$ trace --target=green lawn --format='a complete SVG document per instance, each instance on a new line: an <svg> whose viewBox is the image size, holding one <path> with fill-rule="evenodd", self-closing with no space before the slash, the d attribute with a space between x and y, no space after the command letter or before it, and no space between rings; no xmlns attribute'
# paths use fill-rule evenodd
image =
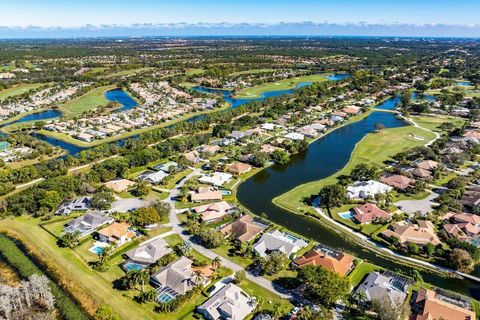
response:
<svg viewBox="0 0 480 320"><path fill-rule="evenodd" d="M125 70L120 71L105 75L106 76L101 76L104 78L109 78L123 76L127 76L139 73L145 71L155 69L152 67L144 67L146 68L141 68Z"/></svg>
<svg viewBox="0 0 480 320"><path fill-rule="evenodd" d="M357 144L347 165L342 169L333 175L321 180L311 182L297 187L273 200L276 204L296 212L308 210L312 212L311 208L303 203L302 199L317 193L324 186L336 183L338 176L348 174L357 164L364 163L373 165L382 166L384 161L390 159L390 156L407 149L422 145L434 138L434 134L423 129L410 126L406 127L387 129L377 133L373 133L369 134ZM412 134L416 136L422 136L424 140L413 139Z"/></svg>
<svg viewBox="0 0 480 320"><path fill-rule="evenodd" d="M105 96L105 92L116 87L112 85L109 85L96 88L83 95L68 102L60 106L60 110L64 112L65 116L70 117L76 116L88 111L92 110L96 108L101 105L105 105L110 102Z"/></svg>
<svg viewBox="0 0 480 320"><path fill-rule="evenodd" d="M238 285L248 294L256 297L259 304L257 308L259 310L272 311L276 307L276 303L279 303L279 307L281 311L285 314L289 312L293 307L293 306L289 301L284 299L280 299L277 295L249 280L245 280Z"/></svg>
<svg viewBox="0 0 480 320"><path fill-rule="evenodd" d="M204 69L196 68L187 68L185 74L188 75L196 75L204 73L205 71Z"/></svg>
<svg viewBox="0 0 480 320"><path fill-rule="evenodd" d="M350 284L354 287L358 286L364 277L369 273L375 271L381 270L381 268L373 264L363 261L346 277L350 280Z"/></svg>
<svg viewBox="0 0 480 320"><path fill-rule="evenodd" d="M465 119L460 118L458 117L448 116L428 117L418 116L415 116L411 117L416 123L422 127L438 132L442 132L442 129L438 128L441 124L447 122L455 125L455 127L460 127L465 123Z"/></svg>
<svg viewBox="0 0 480 320"><path fill-rule="evenodd" d="M33 89L39 88L41 86L46 84L38 83L34 83L36 84L22 84L16 85L11 88L2 90L0 92L0 101L7 98L18 95L20 95Z"/></svg>
<svg viewBox="0 0 480 320"><path fill-rule="evenodd" d="M253 69L241 71L234 72L229 75L232 76L236 76L248 74L252 74L267 73L278 71L282 71L278 69L269 68L265 68L263 69Z"/></svg>
<svg viewBox="0 0 480 320"><path fill-rule="evenodd" d="M246 88L242 90L235 94L235 98L250 98L259 97L263 93L267 91L273 91L291 89L296 87L298 83L305 82L320 82L327 81L326 74L319 74L317 75L312 75L297 77L289 79L285 79L277 82L269 83L262 84L254 87Z"/></svg>

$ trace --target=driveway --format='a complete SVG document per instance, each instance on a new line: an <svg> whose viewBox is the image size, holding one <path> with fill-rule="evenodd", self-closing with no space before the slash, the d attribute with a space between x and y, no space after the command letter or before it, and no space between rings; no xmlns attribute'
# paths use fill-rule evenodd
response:
<svg viewBox="0 0 480 320"><path fill-rule="evenodd" d="M113 202L110 210L113 212L120 212L122 213L134 210L143 207L147 206L150 202L148 201L135 198L129 198L127 199L119 199Z"/></svg>
<svg viewBox="0 0 480 320"><path fill-rule="evenodd" d="M395 205L400 209L406 213L410 215L415 214L413 213L419 212L423 215L427 214L433 210L432 206L438 205L432 200L434 200L439 197L439 193L432 191L429 196L423 199L417 200L404 200L396 202Z"/></svg>

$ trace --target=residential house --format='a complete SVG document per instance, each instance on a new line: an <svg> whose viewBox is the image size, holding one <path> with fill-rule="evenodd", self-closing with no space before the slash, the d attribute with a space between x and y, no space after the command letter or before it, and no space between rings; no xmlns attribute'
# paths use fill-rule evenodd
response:
<svg viewBox="0 0 480 320"><path fill-rule="evenodd" d="M294 132L290 132L283 136L286 138L291 140L300 141L305 139L305 136L303 134Z"/></svg>
<svg viewBox="0 0 480 320"><path fill-rule="evenodd" d="M192 202L213 201L218 200L222 200L223 196L221 192L217 190L210 187L199 187L197 191L197 192L191 194L190 197Z"/></svg>
<svg viewBox="0 0 480 320"><path fill-rule="evenodd" d="M65 215L69 216L72 211L84 211L90 209L91 205L91 197L81 197L68 202L63 204L56 210L55 215Z"/></svg>
<svg viewBox="0 0 480 320"><path fill-rule="evenodd" d="M190 162L194 164L200 162L201 160L201 159L198 152L196 151L191 151L184 154L185 158Z"/></svg>
<svg viewBox="0 0 480 320"><path fill-rule="evenodd" d="M255 310L256 304L253 299L239 287L232 283L229 283L223 287L197 308L198 312L203 315L206 319L213 320L221 319L242 320Z"/></svg>
<svg viewBox="0 0 480 320"><path fill-rule="evenodd" d="M168 176L168 173L164 173L166 172L160 170L160 171L153 172L149 172L145 174L140 175L138 179L143 180L152 184L157 184L161 182L164 178Z"/></svg>
<svg viewBox="0 0 480 320"><path fill-rule="evenodd" d="M416 163L416 167L424 170L431 171L435 169L439 166L439 163L435 161L431 160L424 160Z"/></svg>
<svg viewBox="0 0 480 320"><path fill-rule="evenodd" d="M235 175L240 175L248 172L252 170L252 166L248 164L240 162L236 162L234 163L228 167L228 172L229 172Z"/></svg>
<svg viewBox="0 0 480 320"><path fill-rule="evenodd" d="M405 245L412 243L422 247L428 243L430 243L436 246L442 243L441 242L435 232L433 224L429 221L425 220L419 220L417 224L409 224L404 221L395 223L390 226L390 228L382 232L381 235L387 238L396 238L400 244Z"/></svg>
<svg viewBox="0 0 480 320"><path fill-rule="evenodd" d="M407 285L398 280L393 276L376 272L371 272L366 278L358 287L355 292L355 297L359 297L362 296L362 302L367 302L378 301L381 303L389 303L393 306L403 304L407 296Z"/></svg>
<svg viewBox="0 0 480 320"><path fill-rule="evenodd" d="M208 204L203 205L192 208L194 212L201 215L201 219L206 223L211 223L223 219L226 215L230 213L233 208L225 201Z"/></svg>
<svg viewBox="0 0 480 320"><path fill-rule="evenodd" d="M121 245L132 240L136 233L130 230L130 224L123 222L119 223L115 222L108 226L98 231L98 237L99 241L105 242L110 244L114 244L117 246Z"/></svg>
<svg viewBox="0 0 480 320"><path fill-rule="evenodd" d="M428 170L427 170L420 168L412 168L407 170L407 172L408 172L414 176L414 177L425 180L429 180L432 176L431 172Z"/></svg>
<svg viewBox="0 0 480 320"><path fill-rule="evenodd" d="M156 168L157 169L162 171L166 173L171 173L172 170L175 170L179 168L178 162L170 161L163 164L157 165Z"/></svg>
<svg viewBox="0 0 480 320"><path fill-rule="evenodd" d="M223 186L223 185L228 183L232 179L232 175L228 173L218 172L214 172L213 174L203 175L197 180L201 183L216 186Z"/></svg>
<svg viewBox="0 0 480 320"><path fill-rule="evenodd" d="M206 145L201 147L200 146L199 151L203 154L213 155L216 153L220 150L220 147L217 145Z"/></svg>
<svg viewBox="0 0 480 320"><path fill-rule="evenodd" d="M79 217L74 219L66 224L64 231L66 233L79 233L80 237L82 237L92 233L98 228L103 225L113 223L115 219L105 216L98 212L92 212Z"/></svg>
<svg viewBox="0 0 480 320"><path fill-rule="evenodd" d="M356 114L360 113L361 109L361 108L356 106L350 105L351 106L347 106L342 109L342 112L346 114L352 115L356 115Z"/></svg>
<svg viewBox="0 0 480 320"><path fill-rule="evenodd" d="M368 197L375 197L376 194L380 194L389 192L393 189L392 187L374 180L370 180L366 181L358 181L352 184L351 186L347 187L347 196L351 199L365 199Z"/></svg>
<svg viewBox="0 0 480 320"><path fill-rule="evenodd" d="M387 176L382 176L380 179L381 182L386 184L399 190L404 191L412 185L413 185L414 181L414 180L409 178L402 175L385 175Z"/></svg>
<svg viewBox="0 0 480 320"><path fill-rule="evenodd" d="M153 273L150 279L152 284L157 287L158 297L158 302L167 302L173 299L178 295L182 295L193 289L195 286L207 283L208 281L206 277L202 276L196 277L195 270L192 266L193 261L185 256L183 256L168 265L159 269L157 272Z"/></svg>
<svg viewBox="0 0 480 320"><path fill-rule="evenodd" d="M168 243L162 238L157 238L140 246L128 251L125 255L129 260L126 262L131 262L142 265L147 266L156 262L160 258L167 254L171 253L172 249L170 248Z"/></svg>
<svg viewBox="0 0 480 320"><path fill-rule="evenodd" d="M308 265L317 266L321 266L328 270L328 271L335 272L341 276L345 276L354 266L354 257L350 255L345 253L328 250L322 250L318 248L316 249L312 249L310 250L302 256L294 260L293 264L298 267L302 267Z"/></svg>
<svg viewBox="0 0 480 320"><path fill-rule="evenodd" d="M390 219L391 215L390 213L379 208L375 204L371 203L367 203L357 207L352 208L353 214L354 212L353 218L356 222L361 224L364 223L377 222L382 219L386 220Z"/></svg>
<svg viewBox="0 0 480 320"><path fill-rule="evenodd" d="M457 300L439 294L432 290L420 288L415 298L413 305L414 314L413 319L418 320L443 319L448 320L475 320L476 316L475 312L459 305L451 303Z"/></svg>
<svg viewBox="0 0 480 320"><path fill-rule="evenodd" d="M457 213L449 212L442 217L442 220L446 223L444 223L443 227L449 237L453 237L458 239L462 241L478 243L477 242L480 237L480 216L475 214L465 213Z"/></svg>
<svg viewBox="0 0 480 320"><path fill-rule="evenodd" d="M228 224L221 229L220 230L221 233L226 236L233 235L237 239L242 242L249 242L266 229L266 225L256 222L252 216L248 215L244 215L244 216L240 218L235 221Z"/></svg>
<svg viewBox="0 0 480 320"><path fill-rule="evenodd" d="M269 252L274 251L279 251L283 253L288 257L295 253L308 244L304 240L287 233L276 230L270 230L262 235L260 239L258 240L254 246L254 249L260 256L265 257Z"/></svg>
<svg viewBox="0 0 480 320"><path fill-rule="evenodd" d="M468 186L466 191L464 193L460 201L465 209L473 211L474 209L479 207L480 205L480 187L479 185L476 185L472 186Z"/></svg>
<svg viewBox="0 0 480 320"><path fill-rule="evenodd" d="M126 191L130 188L136 184L132 181L127 179L116 179L106 182L105 185L106 187L117 193L120 193Z"/></svg>

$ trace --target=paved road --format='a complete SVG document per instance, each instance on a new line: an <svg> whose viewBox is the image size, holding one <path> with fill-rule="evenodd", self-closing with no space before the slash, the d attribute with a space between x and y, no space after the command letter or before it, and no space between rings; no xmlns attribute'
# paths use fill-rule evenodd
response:
<svg viewBox="0 0 480 320"><path fill-rule="evenodd" d="M432 191L426 198L417 200L402 200L395 203L394 204L406 213L410 215L420 211L424 216L433 210L432 206L437 205L432 201L439 197L439 193Z"/></svg>
<svg viewBox="0 0 480 320"><path fill-rule="evenodd" d="M191 247L205 256L211 259L218 257L221 259L222 265L230 269L235 272L244 269L243 267L225 258L220 256L216 253L202 246L192 242L189 235L187 235L181 226L177 214L186 210L178 210L173 208L175 208L173 199L179 194L179 190L183 185L187 181L192 177L200 174L200 170L192 168L194 171L187 175L175 188L171 190L169 198L164 201L168 203L173 207L170 214L170 223L174 232L180 236L183 240L191 245ZM282 297L288 299L292 296L282 288L273 285L272 282L260 276L257 276L247 272L246 277L257 284L270 291Z"/></svg>

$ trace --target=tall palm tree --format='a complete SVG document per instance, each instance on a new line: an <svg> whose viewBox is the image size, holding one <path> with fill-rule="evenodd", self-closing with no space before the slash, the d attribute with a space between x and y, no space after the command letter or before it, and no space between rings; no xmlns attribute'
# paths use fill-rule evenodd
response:
<svg viewBox="0 0 480 320"><path fill-rule="evenodd" d="M216 270L220 268L221 266L221 258L218 256L217 256L212 260L212 264L211 264L213 269Z"/></svg>
<svg viewBox="0 0 480 320"><path fill-rule="evenodd" d="M193 277L193 281L195 284L199 284L203 279L203 276L201 271L199 270L195 270L194 273Z"/></svg>

